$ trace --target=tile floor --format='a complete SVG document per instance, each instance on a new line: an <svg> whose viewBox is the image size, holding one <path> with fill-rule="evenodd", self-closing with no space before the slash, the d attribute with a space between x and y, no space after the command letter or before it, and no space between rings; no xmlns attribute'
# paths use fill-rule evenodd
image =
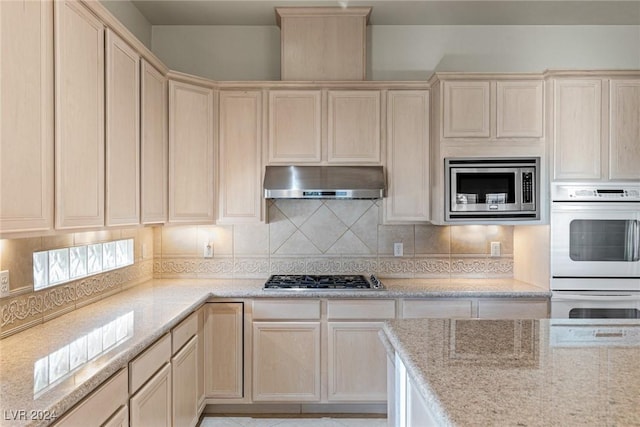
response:
<svg viewBox="0 0 640 427"><path fill-rule="evenodd" d="M198 427L303 427L387 427L387 422L386 418L361 418L315 417L296 418L290 417L274 418L262 416L254 417L245 415L243 416L208 416L203 418Z"/></svg>

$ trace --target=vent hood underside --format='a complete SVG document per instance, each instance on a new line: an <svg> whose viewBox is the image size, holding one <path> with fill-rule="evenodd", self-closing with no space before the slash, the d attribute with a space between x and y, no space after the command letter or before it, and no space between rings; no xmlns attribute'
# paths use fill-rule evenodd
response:
<svg viewBox="0 0 640 427"><path fill-rule="evenodd" d="M382 166L266 166L264 182L264 197L270 199L379 199L385 197L385 180Z"/></svg>

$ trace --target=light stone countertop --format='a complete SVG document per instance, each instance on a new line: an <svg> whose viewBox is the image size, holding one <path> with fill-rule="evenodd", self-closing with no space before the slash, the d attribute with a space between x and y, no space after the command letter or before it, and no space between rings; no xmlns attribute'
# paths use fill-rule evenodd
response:
<svg viewBox="0 0 640 427"><path fill-rule="evenodd" d="M413 319L386 321L382 334L406 366L407 372L439 425L450 426L640 426L640 320L589 319L495 320L471 319Z"/></svg>
<svg viewBox="0 0 640 427"><path fill-rule="evenodd" d="M53 420L31 418L31 411L39 411L59 417L116 372L126 366L135 356L170 330L197 308L211 298L281 298L285 297L326 298L368 297L372 298L435 297L521 297L544 298L551 296L549 291L511 279L382 279L387 291L262 291L264 279L172 279L152 280L4 339L0 343L0 426L48 426ZM76 346L89 349L88 360L74 360Z"/></svg>

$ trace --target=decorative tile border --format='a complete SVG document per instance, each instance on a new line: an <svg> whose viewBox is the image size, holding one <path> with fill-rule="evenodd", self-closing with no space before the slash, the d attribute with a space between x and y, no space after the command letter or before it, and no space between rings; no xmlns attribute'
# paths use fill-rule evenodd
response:
<svg viewBox="0 0 640 427"><path fill-rule="evenodd" d="M2 301L0 308L0 339L11 335L34 325L58 316L79 307L103 298L138 283L151 279L153 271L153 262L149 259L124 268L93 276L88 277L56 287L33 292Z"/></svg>
<svg viewBox="0 0 640 427"><path fill-rule="evenodd" d="M405 257L300 257L252 257L220 258L208 260L192 258L166 258L154 261L154 278L202 278L206 277L217 278L259 278L274 274L376 274L382 277L408 278L417 277L425 278L470 277L511 277L513 273L513 259L509 257L494 258L472 257L461 257L451 258L445 255Z"/></svg>

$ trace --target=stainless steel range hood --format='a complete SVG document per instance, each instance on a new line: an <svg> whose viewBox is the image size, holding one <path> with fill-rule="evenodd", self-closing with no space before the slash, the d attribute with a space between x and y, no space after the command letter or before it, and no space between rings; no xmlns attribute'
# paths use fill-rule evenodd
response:
<svg viewBox="0 0 640 427"><path fill-rule="evenodd" d="M385 180L382 166L266 166L264 182L264 198L279 199L379 199L385 196Z"/></svg>

